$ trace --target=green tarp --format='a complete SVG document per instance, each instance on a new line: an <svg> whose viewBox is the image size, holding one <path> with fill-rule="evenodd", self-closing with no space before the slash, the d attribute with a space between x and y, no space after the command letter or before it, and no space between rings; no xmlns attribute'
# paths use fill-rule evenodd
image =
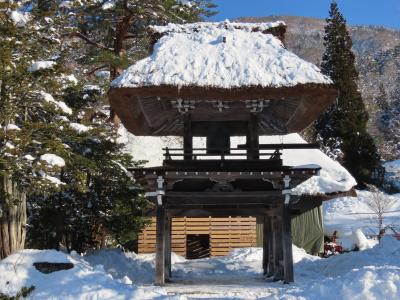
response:
<svg viewBox="0 0 400 300"><path fill-rule="evenodd" d="M293 244L301 248L305 249L307 253L316 255L323 252L324 237L323 220L323 216L322 206L317 207L292 218L292 234ZM262 247L262 238L263 226L261 220L257 219L257 246Z"/></svg>

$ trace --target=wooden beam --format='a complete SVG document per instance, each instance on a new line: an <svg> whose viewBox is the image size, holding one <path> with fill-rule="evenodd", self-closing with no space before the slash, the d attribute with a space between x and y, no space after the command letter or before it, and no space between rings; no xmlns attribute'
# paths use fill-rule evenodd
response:
<svg viewBox="0 0 400 300"><path fill-rule="evenodd" d="M174 217L224 217L229 216L233 217L240 216L266 216L264 215L272 216L276 215L280 212L275 208L267 208L263 207L251 208L204 208L194 209L190 208L186 209L181 207L168 208L169 213Z"/></svg>
<svg viewBox="0 0 400 300"><path fill-rule="evenodd" d="M165 202L168 207L175 206L205 205L211 206L228 205L237 205L241 206L256 205L264 205L269 206L279 204L281 200L278 196L282 193L278 191L243 192L200 192L167 192L164 198Z"/></svg>
<svg viewBox="0 0 400 300"><path fill-rule="evenodd" d="M156 223L156 254L155 277L155 285L165 285L165 232L166 214L166 210L164 206L157 206Z"/></svg>
<svg viewBox="0 0 400 300"><path fill-rule="evenodd" d="M254 160L258 160L259 158L259 146L258 125L258 119L257 115L253 114L251 114L251 115L248 122L246 140L247 138L247 159Z"/></svg>
<svg viewBox="0 0 400 300"><path fill-rule="evenodd" d="M184 116L184 123L183 142L183 148L184 148L186 153L188 153L184 156L184 160L192 160L193 139L192 126L192 122L190 113L186 113Z"/></svg>
<svg viewBox="0 0 400 300"><path fill-rule="evenodd" d="M165 281L169 281L171 277L171 244L172 224L172 218L169 213L167 215L165 225Z"/></svg>
<svg viewBox="0 0 400 300"><path fill-rule="evenodd" d="M283 256L284 278L284 283L290 283L294 282L293 262L292 245L291 221L289 205L283 205L282 210L282 230Z"/></svg>

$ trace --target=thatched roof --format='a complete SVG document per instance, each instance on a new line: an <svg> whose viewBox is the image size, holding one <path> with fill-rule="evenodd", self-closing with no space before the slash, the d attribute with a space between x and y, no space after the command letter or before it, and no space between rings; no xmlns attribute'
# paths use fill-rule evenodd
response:
<svg viewBox="0 0 400 300"><path fill-rule="evenodd" d="M192 114L199 122L205 117L212 117L216 120L246 120L250 114L244 102L250 100L269 101L268 115L259 114L266 125L260 127L260 134L276 134L300 131L310 124L315 118L336 99L336 91L330 79L321 73L316 66L303 60L287 50L281 40L268 32L273 29L282 31L285 27L281 22L256 24L224 23L199 23L184 25L171 24L163 27L152 27L153 31L160 37L154 46L152 55L134 64L112 82L112 87L109 94L111 105L127 128L133 133L143 135L168 135L181 134L182 127L171 122L180 123L179 114L170 102L176 100L205 102L216 101L236 102L237 103L224 105L233 109L222 112L217 110L214 117L212 110L193 110ZM150 110L144 111L149 104L152 103ZM240 101L243 107L237 106ZM199 106L196 102L193 107ZM154 108L159 105L159 109Z"/></svg>

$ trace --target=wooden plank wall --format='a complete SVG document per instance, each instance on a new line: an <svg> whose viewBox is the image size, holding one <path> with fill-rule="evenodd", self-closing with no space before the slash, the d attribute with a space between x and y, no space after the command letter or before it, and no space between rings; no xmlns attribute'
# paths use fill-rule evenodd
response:
<svg viewBox="0 0 400 300"><path fill-rule="evenodd" d="M210 238L211 256L223 256L228 254L230 250L235 248L252 247L256 246L256 217L236 217L214 218L209 217L203 218L191 218L184 217L180 218L173 218L172 225L172 251L182 256L186 256L186 234L209 234ZM155 218L152 218L152 223L140 234L138 249L139 253L151 253L155 252L156 222Z"/></svg>

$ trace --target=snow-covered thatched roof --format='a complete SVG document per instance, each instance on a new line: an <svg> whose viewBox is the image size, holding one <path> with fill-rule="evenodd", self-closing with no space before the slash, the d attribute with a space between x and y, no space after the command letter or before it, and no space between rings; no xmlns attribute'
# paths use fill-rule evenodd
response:
<svg viewBox="0 0 400 300"><path fill-rule="evenodd" d="M155 44L152 55L137 62L112 82L112 87L123 87L132 88L158 86L196 87L210 87L227 89L249 87L293 87L298 85L315 84L328 85L332 83L330 79L321 73L319 69L311 63L305 61L286 49L280 39L271 34L267 34L266 30L275 26L283 26L282 22L252 24L242 23L217 22L215 23L199 23L183 25L172 24L162 27L153 27L154 31L159 33L161 37Z"/></svg>

